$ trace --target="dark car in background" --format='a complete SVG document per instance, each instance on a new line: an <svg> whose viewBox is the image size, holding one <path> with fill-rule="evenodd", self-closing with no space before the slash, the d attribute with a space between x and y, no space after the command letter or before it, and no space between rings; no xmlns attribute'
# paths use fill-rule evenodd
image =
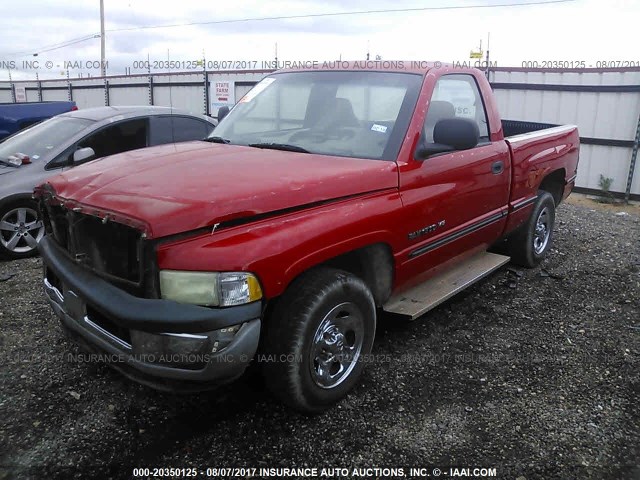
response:
<svg viewBox="0 0 640 480"><path fill-rule="evenodd" d="M27 127L54 116L71 111L77 110L76 102L71 101L50 101L46 102L5 103L0 103L0 140Z"/></svg>
<svg viewBox="0 0 640 480"><path fill-rule="evenodd" d="M52 176L89 161L122 152L157 145L203 139L213 131L217 122L212 118L166 107L103 107L79 110L59 115L17 133L0 143L0 258L22 258L36 253L36 244L44 234L44 228L32 197L33 188Z"/></svg>

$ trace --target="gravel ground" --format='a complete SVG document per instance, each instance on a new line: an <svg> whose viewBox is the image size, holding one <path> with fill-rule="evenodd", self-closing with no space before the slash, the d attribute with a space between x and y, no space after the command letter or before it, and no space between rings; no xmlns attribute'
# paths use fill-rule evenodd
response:
<svg viewBox="0 0 640 480"><path fill-rule="evenodd" d="M381 321L374 351L378 355L365 371L361 385L344 402L324 415L311 418L292 413L273 400L255 376L249 375L238 382L212 393L184 396L162 394L126 380L104 365L80 363L69 357L79 351L65 339L41 292L41 267L39 259L0 263L0 280L10 274L16 275L0 284L1 365L0 380L0 478L129 478L133 467L251 467L402 467L419 466L495 467L499 478L640 478L640 417L638 412L640 336L640 215L620 215L592 206L565 204L559 209L554 249L541 267L522 271L506 267L416 322L399 324L386 318Z"/></svg>

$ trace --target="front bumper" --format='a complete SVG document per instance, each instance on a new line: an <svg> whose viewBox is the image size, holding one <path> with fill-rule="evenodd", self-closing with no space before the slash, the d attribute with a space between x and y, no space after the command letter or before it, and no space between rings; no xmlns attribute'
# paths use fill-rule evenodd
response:
<svg viewBox="0 0 640 480"><path fill-rule="evenodd" d="M44 288L49 302L68 334L85 350L104 355L110 365L136 381L162 390L179 391L205 390L240 377L254 356L258 345L261 323L261 302L226 308L210 308L182 304L162 299L145 299L132 296L71 261L63 250L50 237L44 237L38 247L45 265ZM131 330L175 337L197 336L214 338L216 331L240 324L242 325L228 345L221 350L211 348L212 340L204 351L193 357L194 363L176 365L163 363L157 358L139 354L131 341Z"/></svg>

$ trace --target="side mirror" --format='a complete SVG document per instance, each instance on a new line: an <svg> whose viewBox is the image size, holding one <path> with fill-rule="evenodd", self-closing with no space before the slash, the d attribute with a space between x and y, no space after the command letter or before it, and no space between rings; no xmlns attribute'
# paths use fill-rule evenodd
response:
<svg viewBox="0 0 640 480"><path fill-rule="evenodd" d="M94 158L95 154L94 150L90 147L84 147L86 148L81 148L75 151L73 155L73 159L74 163L77 163L89 160Z"/></svg>
<svg viewBox="0 0 640 480"><path fill-rule="evenodd" d="M220 122L229 114L230 108L227 106L223 106L219 108L217 118L219 123Z"/></svg>
<svg viewBox="0 0 640 480"><path fill-rule="evenodd" d="M440 120L435 124L433 136L435 143L427 143L418 148L416 152L416 158L424 159L431 155L453 151L470 149L475 147L479 141L479 130L476 122L472 120L464 118L449 118Z"/></svg>
<svg viewBox="0 0 640 480"><path fill-rule="evenodd" d="M455 150L464 150L473 148L479 143L479 129L477 123L472 120L464 118L447 118L437 122L434 128L434 142L437 144L442 144L450 146Z"/></svg>

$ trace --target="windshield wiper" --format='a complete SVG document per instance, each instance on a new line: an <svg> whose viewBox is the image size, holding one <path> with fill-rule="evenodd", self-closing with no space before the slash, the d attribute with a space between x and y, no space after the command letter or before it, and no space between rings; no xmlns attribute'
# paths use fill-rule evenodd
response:
<svg viewBox="0 0 640 480"><path fill-rule="evenodd" d="M222 138L223 137L217 136L211 136L213 137L208 137L203 140L212 143L230 144L230 140Z"/></svg>
<svg viewBox="0 0 640 480"><path fill-rule="evenodd" d="M279 150L303 153L310 153L309 151L301 147L295 145L278 143L255 143L247 145L250 147Z"/></svg>
<svg viewBox="0 0 640 480"><path fill-rule="evenodd" d="M18 165L12 163L7 160L3 159L0 159L0 164L16 168L18 168Z"/></svg>

